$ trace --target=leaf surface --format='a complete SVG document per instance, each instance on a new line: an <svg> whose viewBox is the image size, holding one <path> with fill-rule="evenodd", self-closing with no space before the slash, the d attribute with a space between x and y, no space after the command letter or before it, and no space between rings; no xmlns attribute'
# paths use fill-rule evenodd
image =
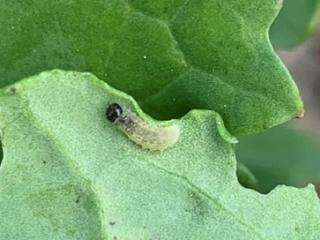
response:
<svg viewBox="0 0 320 240"><path fill-rule="evenodd" d="M236 162L234 154L234 138L226 131L218 114L210 111L192 111L181 119L168 122L157 122L143 113L133 99L123 93L111 88L91 74L60 71L56 70L26 79L2 91L0 99L0 125L4 156L0 171L0 239L126 239L131 240L168 239L218 239L257 240L300 239L317 240L320 236L320 204L313 187L298 189L286 187L279 187L266 196L240 186L236 177ZM111 102L116 102L138 114L150 127L176 124L180 130L179 140L173 147L161 152L153 152L143 149L131 141L113 124L107 121L105 115L106 108Z"/></svg>
<svg viewBox="0 0 320 240"><path fill-rule="evenodd" d="M235 135L255 133L301 115L303 108L298 91L288 72L274 52L269 41L268 31L281 6L281 0L258 0L254 1L240 0L98 0L41 1L0 1L0 77L2 86L42 71L56 68L91 72L114 87L131 95L138 101L145 112L159 119L169 119L183 116L191 109L197 108L214 110L221 114L229 131Z"/></svg>

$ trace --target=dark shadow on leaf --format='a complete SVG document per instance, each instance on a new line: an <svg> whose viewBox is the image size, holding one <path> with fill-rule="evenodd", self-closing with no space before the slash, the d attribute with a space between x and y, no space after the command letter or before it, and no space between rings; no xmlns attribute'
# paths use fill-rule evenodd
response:
<svg viewBox="0 0 320 240"><path fill-rule="evenodd" d="M3 152L2 143L0 140L0 167L3 159Z"/></svg>

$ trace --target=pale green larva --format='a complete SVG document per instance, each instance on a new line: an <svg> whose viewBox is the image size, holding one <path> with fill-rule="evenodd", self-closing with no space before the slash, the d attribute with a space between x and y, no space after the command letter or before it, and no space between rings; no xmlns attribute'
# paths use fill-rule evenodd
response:
<svg viewBox="0 0 320 240"><path fill-rule="evenodd" d="M121 131L125 133L132 141L144 148L154 151L158 150L160 151L172 146L178 141L179 135L179 128L175 125L166 126L162 127L158 126L151 126L146 123L141 119L134 113L128 110L123 108L117 103L113 103L108 106L106 113L107 119L117 125Z"/></svg>

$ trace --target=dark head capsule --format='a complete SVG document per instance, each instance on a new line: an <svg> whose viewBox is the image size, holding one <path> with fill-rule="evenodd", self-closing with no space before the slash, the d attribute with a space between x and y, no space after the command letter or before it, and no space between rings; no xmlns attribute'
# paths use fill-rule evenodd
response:
<svg viewBox="0 0 320 240"><path fill-rule="evenodd" d="M109 121L114 122L122 115L123 111L120 105L116 103L113 103L109 105L106 112L106 116Z"/></svg>

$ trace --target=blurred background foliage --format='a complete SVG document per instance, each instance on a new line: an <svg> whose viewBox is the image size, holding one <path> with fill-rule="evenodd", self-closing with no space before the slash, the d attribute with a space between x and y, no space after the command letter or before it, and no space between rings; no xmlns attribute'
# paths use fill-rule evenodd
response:
<svg viewBox="0 0 320 240"><path fill-rule="evenodd" d="M279 15L276 20L273 24L270 31L270 38L273 45L276 49L287 49L292 48L303 42L306 38L312 35L315 31L317 27L317 22L319 21L320 5L320 0L284 0L282 9Z"/></svg>
<svg viewBox="0 0 320 240"><path fill-rule="evenodd" d="M310 134L304 130L298 129L292 124L281 125L265 132L254 136L248 136L240 138L240 142L237 148L237 158L252 172L256 179L256 183L250 176L249 182L245 185L258 189L261 193L266 193L273 189L277 184L284 184L299 187L304 187L309 183L320 184L320 140Z"/></svg>
<svg viewBox="0 0 320 240"><path fill-rule="evenodd" d="M255 189L263 193L267 193L279 184L283 184L298 187L303 187L310 183L315 184L319 191L320 181L320 95L320 67L320 43L320 0L284 0L281 12L272 26L270 32L270 38L273 45L286 65L296 81L300 90L305 103L306 115L304 119L294 120L287 124L273 128L261 134L239 138L240 142L237 146L238 172L238 177L242 185Z"/></svg>

